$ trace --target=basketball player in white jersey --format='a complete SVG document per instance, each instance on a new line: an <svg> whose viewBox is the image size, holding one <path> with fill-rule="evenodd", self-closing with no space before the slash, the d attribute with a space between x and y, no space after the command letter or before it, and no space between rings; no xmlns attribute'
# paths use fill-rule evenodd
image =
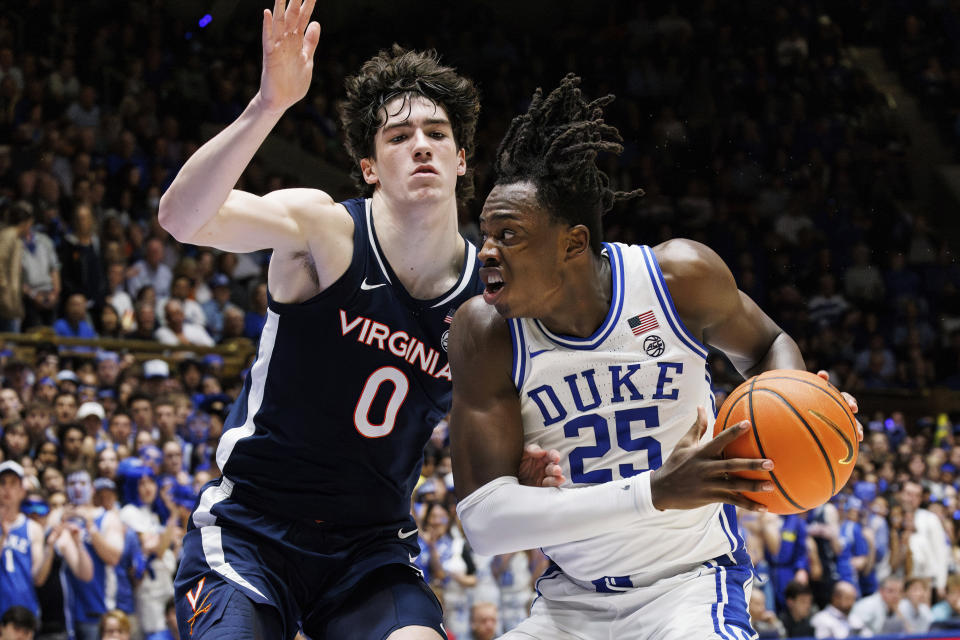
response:
<svg viewBox="0 0 960 640"><path fill-rule="evenodd" d="M706 360L708 343L724 351L745 377L771 369L805 369L797 344L740 290L722 260L705 245L676 239L653 248L600 243L600 217L617 200L639 195L609 190L607 177L594 165L598 151L620 152L618 131L602 121L602 108L613 96L587 104L579 93L579 78L569 76L548 97L537 91L527 113L514 120L496 159L497 184L486 201L480 220L484 241L479 257L485 293L462 306L453 323L449 353L455 385L450 425L456 488L465 497L457 508L470 543L482 555L540 547L553 562L540 579L530 617L504 639L745 639L755 637L747 611L752 574L732 505L761 510L739 492L772 490L772 482L739 479L730 471L773 469L772 460L718 459L724 447L747 430L746 422L700 445L715 412ZM522 442L560 451L565 484L560 489L522 488L515 477Z"/></svg>

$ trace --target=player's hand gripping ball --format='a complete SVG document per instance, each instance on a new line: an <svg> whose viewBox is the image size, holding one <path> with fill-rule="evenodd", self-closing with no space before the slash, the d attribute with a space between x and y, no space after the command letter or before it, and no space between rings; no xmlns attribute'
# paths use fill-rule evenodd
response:
<svg viewBox="0 0 960 640"><path fill-rule="evenodd" d="M723 404L715 421L714 435L746 419L751 422L751 431L727 446L724 452L725 458L768 458L774 461L774 471L750 471L736 472L742 477L771 480L774 484L774 491L767 493L744 493L750 499L766 505L770 512L781 514L799 513L823 504L844 487L852 472L858 455L858 438L856 421L846 402L837 389L816 374L794 370L771 370L749 379L734 390Z"/></svg>

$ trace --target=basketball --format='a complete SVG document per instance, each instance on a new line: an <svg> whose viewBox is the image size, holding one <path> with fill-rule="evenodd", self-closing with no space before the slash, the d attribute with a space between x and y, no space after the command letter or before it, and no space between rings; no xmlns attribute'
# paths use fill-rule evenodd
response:
<svg viewBox="0 0 960 640"><path fill-rule="evenodd" d="M829 383L813 373L795 370L772 370L751 378L735 389L722 405L715 421L714 436L744 420L750 420L752 429L725 448L724 458L769 458L775 463L772 471L750 471L736 472L743 477L773 481L774 491L765 493L744 492L747 497L768 507L770 512L781 514L799 513L816 507L826 502L843 487L852 473L858 455L858 441L856 421L841 393Z"/></svg>

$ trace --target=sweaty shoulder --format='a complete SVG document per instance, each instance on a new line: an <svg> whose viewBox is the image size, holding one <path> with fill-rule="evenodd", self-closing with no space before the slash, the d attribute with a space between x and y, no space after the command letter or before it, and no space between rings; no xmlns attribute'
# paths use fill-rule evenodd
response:
<svg viewBox="0 0 960 640"><path fill-rule="evenodd" d="M466 374L469 378L477 378L473 373L493 371L504 366L509 378L512 353L512 347L507 321L498 313L494 307L484 302L482 296L475 296L459 307L451 325L449 355L454 381L459 367L469 368Z"/></svg>
<svg viewBox="0 0 960 640"><path fill-rule="evenodd" d="M353 254L354 222L346 208L324 191L304 188L281 189L270 193L263 198L279 203L296 222L305 241L302 249L275 253L271 260L268 278L268 286L275 299L282 302L298 302L308 299L333 284L349 267Z"/></svg>
<svg viewBox="0 0 960 640"><path fill-rule="evenodd" d="M652 247L677 311L688 328L699 336L704 328L713 324L717 316L723 314L738 298L737 286L732 274L727 266L717 253L704 244L689 239L677 238Z"/></svg>

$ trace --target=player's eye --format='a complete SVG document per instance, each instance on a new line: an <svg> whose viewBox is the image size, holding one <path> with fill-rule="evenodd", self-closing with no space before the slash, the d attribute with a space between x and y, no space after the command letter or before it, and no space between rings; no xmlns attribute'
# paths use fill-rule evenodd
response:
<svg viewBox="0 0 960 640"><path fill-rule="evenodd" d="M441 131L435 131L430 134L434 138L438 139L446 138L446 134Z"/></svg>
<svg viewBox="0 0 960 640"><path fill-rule="evenodd" d="M394 143L402 142L405 138L406 140L406 135L403 134L392 137L389 141L389 142Z"/></svg>

